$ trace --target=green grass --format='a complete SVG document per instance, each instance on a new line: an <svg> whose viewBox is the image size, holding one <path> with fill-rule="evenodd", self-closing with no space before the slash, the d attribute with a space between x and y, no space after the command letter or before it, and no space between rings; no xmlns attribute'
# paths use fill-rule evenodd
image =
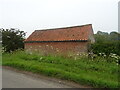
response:
<svg viewBox="0 0 120 90"><path fill-rule="evenodd" d="M72 81L85 85L89 85L95 87L101 87L106 88L104 87L111 88L115 88L119 87L118 84L118 65L115 64L117 63L111 62L107 62L107 60L101 57L98 57L93 60L89 59L86 57L80 57L75 60L74 59L74 58L65 57L61 56L52 56L54 55L45 56L34 54L30 55L32 54L25 53L24 51L19 51L17 52L12 53L14 54L7 53L3 53L3 60L2 64L5 66L9 66L22 70L30 71L35 73L42 74L53 77L58 77L56 78L64 79Z"/></svg>

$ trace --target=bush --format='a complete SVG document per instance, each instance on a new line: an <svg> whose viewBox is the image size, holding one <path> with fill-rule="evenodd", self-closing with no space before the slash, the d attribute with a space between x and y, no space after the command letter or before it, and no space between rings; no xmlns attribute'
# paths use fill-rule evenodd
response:
<svg viewBox="0 0 120 90"><path fill-rule="evenodd" d="M91 49L94 51L92 52L98 55L100 54L98 53L104 53L108 56L110 53L114 53L115 54L120 55L120 51L119 53L120 47L120 41L114 41L110 42L105 42L97 43L97 42L91 45Z"/></svg>

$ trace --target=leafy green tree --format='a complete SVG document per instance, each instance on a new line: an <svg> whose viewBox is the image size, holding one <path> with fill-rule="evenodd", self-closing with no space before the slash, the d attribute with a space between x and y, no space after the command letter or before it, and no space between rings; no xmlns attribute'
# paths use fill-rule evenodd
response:
<svg viewBox="0 0 120 90"><path fill-rule="evenodd" d="M24 41L23 43L25 36L25 32L24 31L20 31L19 29L10 28L12 29L0 29L2 32L2 46L4 47L4 51L7 52L15 51L15 50L24 48Z"/></svg>
<svg viewBox="0 0 120 90"><path fill-rule="evenodd" d="M109 40L109 34L106 32L104 32L98 31L97 34L94 35L95 39L96 42L99 43L104 42Z"/></svg>
<svg viewBox="0 0 120 90"><path fill-rule="evenodd" d="M110 35L110 39L113 40L120 40L120 34L116 32L111 32Z"/></svg>
<svg viewBox="0 0 120 90"><path fill-rule="evenodd" d="M100 35L108 35L108 33L106 32L98 31L97 34Z"/></svg>

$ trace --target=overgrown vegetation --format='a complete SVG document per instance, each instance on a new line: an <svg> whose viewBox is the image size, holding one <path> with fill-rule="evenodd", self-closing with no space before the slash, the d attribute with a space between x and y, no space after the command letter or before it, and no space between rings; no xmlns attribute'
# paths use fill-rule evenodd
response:
<svg viewBox="0 0 120 90"><path fill-rule="evenodd" d="M110 53L114 53L115 54L120 55L120 50L119 52L120 48L120 34L116 32L112 32L109 34L106 32L104 32L98 31L97 34L94 35L96 43L95 41L94 45L93 43L91 47L93 51L93 53L98 55L100 53L104 53L108 56Z"/></svg>
<svg viewBox="0 0 120 90"><path fill-rule="evenodd" d="M92 48L94 53L98 55L100 53L106 53L104 54L109 55L110 53L114 53L115 54L120 55L120 50L119 52L120 48L120 41L113 41L109 42L105 41L107 42L95 43L93 44L91 48Z"/></svg>
<svg viewBox="0 0 120 90"><path fill-rule="evenodd" d="M9 66L14 67L21 70L31 71L31 72L43 74L49 76L56 77L61 79L65 79L76 82L82 84L89 85L95 87L111 88L115 88L119 87L118 84L118 75L119 71L118 66L118 62L115 62L114 58L111 57L107 58L103 57L105 56L96 56L96 58L88 58L86 54L84 54L80 56L69 56L71 57L55 56L51 55L45 56L34 54L25 53L24 51L15 51L17 52L9 53L3 53L3 63L1 63L5 66ZM110 60L112 61L109 61Z"/></svg>

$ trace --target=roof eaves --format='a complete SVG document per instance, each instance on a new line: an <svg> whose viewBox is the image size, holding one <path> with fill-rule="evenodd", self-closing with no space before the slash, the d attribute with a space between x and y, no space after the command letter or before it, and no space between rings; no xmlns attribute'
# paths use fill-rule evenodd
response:
<svg viewBox="0 0 120 90"><path fill-rule="evenodd" d="M85 42L89 40L62 40L60 41L24 41L24 43L34 43L47 42Z"/></svg>

